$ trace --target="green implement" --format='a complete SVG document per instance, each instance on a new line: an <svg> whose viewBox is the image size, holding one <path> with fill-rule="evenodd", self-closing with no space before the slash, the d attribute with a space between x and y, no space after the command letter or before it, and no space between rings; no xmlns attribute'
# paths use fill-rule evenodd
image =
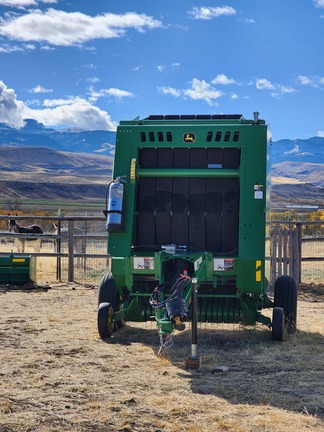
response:
<svg viewBox="0 0 324 432"><path fill-rule="evenodd" d="M36 282L36 257L28 256L22 256L11 254L7 256L0 257L0 284L17 285L24 285L30 282Z"/></svg>
<svg viewBox="0 0 324 432"><path fill-rule="evenodd" d="M269 243L270 175L270 134L266 122L255 112L253 120L245 120L242 115L154 115L141 120L121 121L117 130L113 181L107 187L105 215L109 234L108 251L111 257L111 272L103 277L99 289L98 329L101 337L108 337L127 321L146 321L155 318L161 339L161 347L167 348L171 345L174 330L182 330L195 313L198 322L237 323L252 325L259 322L273 328L271 318L261 313L262 309L275 306L266 294L269 288L267 274L270 274ZM286 320L280 318L280 310L285 315L286 302L284 290L295 282L290 280L279 283L278 304L275 309L276 330L272 334L274 339L281 341ZM295 317L295 290L289 287L289 315ZM197 298L192 302L193 290ZM192 290L192 279L196 283Z"/></svg>

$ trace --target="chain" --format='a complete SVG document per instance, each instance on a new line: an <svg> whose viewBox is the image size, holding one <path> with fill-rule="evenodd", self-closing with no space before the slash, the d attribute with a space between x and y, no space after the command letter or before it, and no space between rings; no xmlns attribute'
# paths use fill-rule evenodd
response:
<svg viewBox="0 0 324 432"><path fill-rule="evenodd" d="M169 334L171 335L167 335L165 341L163 340L163 336L164 335L160 334L160 347L158 353L158 355L160 355L162 351L167 350L172 347L173 343L174 345L173 337L173 333Z"/></svg>

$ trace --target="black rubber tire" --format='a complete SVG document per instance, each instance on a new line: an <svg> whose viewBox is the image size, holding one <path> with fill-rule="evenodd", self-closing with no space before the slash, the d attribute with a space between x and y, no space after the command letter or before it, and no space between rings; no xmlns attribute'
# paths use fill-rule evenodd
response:
<svg viewBox="0 0 324 432"><path fill-rule="evenodd" d="M295 332L297 327L297 285L296 281L293 277L285 275L278 277L275 283L274 292L274 307L280 307L284 309L284 321L287 332L291 334Z"/></svg>
<svg viewBox="0 0 324 432"><path fill-rule="evenodd" d="M283 308L279 307L275 307L273 308L272 329L272 338L274 341L278 341L282 342L284 337L284 327L285 329L284 320L284 312Z"/></svg>
<svg viewBox="0 0 324 432"><path fill-rule="evenodd" d="M120 299L118 291L116 287L115 281L111 272L109 272L103 276L101 280L99 285L98 298L98 307L102 303L109 303L112 305L114 312L120 311ZM125 324L124 320L118 320L115 324L115 330L122 328Z"/></svg>
<svg viewBox="0 0 324 432"><path fill-rule="evenodd" d="M116 310L117 291L115 281L111 272L109 272L104 275L101 280L99 285L98 296L98 306L102 303L108 302L109 303L113 306L115 312Z"/></svg>
<svg viewBox="0 0 324 432"><path fill-rule="evenodd" d="M113 332L114 328L113 315L114 311L112 306L109 302L104 302L99 305L98 310L98 331L101 338L110 338Z"/></svg>

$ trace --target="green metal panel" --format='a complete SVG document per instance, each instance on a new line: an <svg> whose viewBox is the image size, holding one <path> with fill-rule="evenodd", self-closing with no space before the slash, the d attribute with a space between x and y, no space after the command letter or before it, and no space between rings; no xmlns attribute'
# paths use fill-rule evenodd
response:
<svg viewBox="0 0 324 432"><path fill-rule="evenodd" d="M0 257L0 283L6 284L10 284L23 285L29 282L36 282L36 257L29 256L29 257L10 254L8 257Z"/></svg>
<svg viewBox="0 0 324 432"><path fill-rule="evenodd" d="M265 246L269 177L269 146L270 134L267 126L263 120L246 120L238 116L154 116L147 119L132 121L122 121L117 129L114 177L125 176L125 208L124 231L119 233L110 233L108 250L112 258L112 272L120 292L129 292L130 316L142 319L144 315L139 310L143 300L138 300L138 288L143 275L143 291L151 292L155 281L164 281L165 257L160 251L163 238L168 245L168 240L177 234L171 228L177 217L181 227L181 219L187 225L186 214L191 212L189 224L189 237L186 252L173 255L185 260L194 273L199 273L200 284L208 283L214 289L200 287L209 294L200 298L202 308L200 314L202 319L235 322L243 317L246 322L258 321L258 298L265 295L267 287L265 275ZM159 239L159 244L142 246L136 243L140 228L151 239ZM209 244L218 243L218 235L220 245L211 250L190 251L190 244ZM185 187L188 210L184 207L184 213L177 213L181 196L178 191ZM150 220L140 227L138 218L142 207L148 209ZM143 183L147 196L139 208L139 184L145 180L153 183ZM144 268L134 266L133 256L146 258ZM225 242L238 245L235 249L224 248ZM254 299L252 304L243 299L247 295ZM225 293L230 290L235 290L234 298ZM202 240L190 238L191 234L201 236ZM209 240L211 226L215 240ZM149 205L158 197L154 209ZM141 157L150 159L149 163L141 161ZM238 191L237 205L233 196ZM224 251L220 253L215 249L223 247ZM203 188L206 197L200 197ZM194 264L201 258L203 264Z"/></svg>

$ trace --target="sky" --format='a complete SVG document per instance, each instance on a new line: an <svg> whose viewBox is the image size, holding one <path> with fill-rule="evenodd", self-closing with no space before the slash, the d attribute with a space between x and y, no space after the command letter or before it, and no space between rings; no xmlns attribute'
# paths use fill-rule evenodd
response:
<svg viewBox="0 0 324 432"><path fill-rule="evenodd" d="M120 121L146 117L152 114L241 114L250 120L255 110L270 124L273 140L307 138L315 136L324 137L324 0L199 0L93 0L0 0L0 122L19 128L23 126L25 118L33 118L47 127L114 130Z"/></svg>

